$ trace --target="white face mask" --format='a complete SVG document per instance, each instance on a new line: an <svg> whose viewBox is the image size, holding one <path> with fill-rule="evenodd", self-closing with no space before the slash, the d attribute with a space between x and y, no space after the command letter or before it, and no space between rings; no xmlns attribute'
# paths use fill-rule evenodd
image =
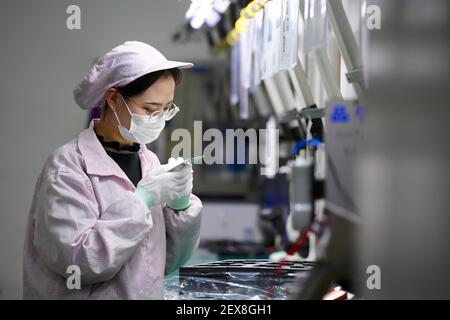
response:
<svg viewBox="0 0 450 320"><path fill-rule="evenodd" d="M135 142L141 144L148 144L152 142L157 139L164 128L166 123L165 118L161 117L149 116L133 114L130 110L127 104L122 96L121 97L131 117L130 126L130 130L121 125L120 121L115 111L114 112L116 118L118 122L118 128L121 135L124 139L131 142Z"/></svg>

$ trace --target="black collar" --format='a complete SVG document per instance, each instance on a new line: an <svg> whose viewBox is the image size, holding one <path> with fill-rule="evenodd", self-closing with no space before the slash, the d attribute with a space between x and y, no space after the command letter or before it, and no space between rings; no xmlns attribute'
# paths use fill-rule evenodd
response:
<svg viewBox="0 0 450 320"><path fill-rule="evenodd" d="M104 148L108 151L122 153L135 153L139 151L140 149L140 144L136 143L133 143L133 145L127 146L121 146L119 142L117 141L109 142L105 141L103 136L100 135L95 132L98 139Z"/></svg>

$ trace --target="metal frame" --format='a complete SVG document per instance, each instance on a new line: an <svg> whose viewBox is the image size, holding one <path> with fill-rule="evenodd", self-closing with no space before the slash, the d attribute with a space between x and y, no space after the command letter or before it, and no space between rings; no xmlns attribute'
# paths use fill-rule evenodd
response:
<svg viewBox="0 0 450 320"><path fill-rule="evenodd" d="M352 30L343 6L342 1L328 0L327 5L328 15L329 21L334 32L343 59L348 71L347 80L353 74L362 68L362 58L360 49L357 43ZM363 89L360 83L355 81L349 81L354 87L357 97L361 100L364 96Z"/></svg>

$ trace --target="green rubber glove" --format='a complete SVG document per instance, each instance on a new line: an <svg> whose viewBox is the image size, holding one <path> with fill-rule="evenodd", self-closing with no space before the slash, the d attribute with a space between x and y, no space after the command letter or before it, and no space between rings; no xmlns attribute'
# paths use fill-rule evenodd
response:
<svg viewBox="0 0 450 320"><path fill-rule="evenodd" d="M173 200L168 203L169 208L170 208L175 211L184 211L190 207L190 194L189 194Z"/></svg>
<svg viewBox="0 0 450 320"><path fill-rule="evenodd" d="M144 188L140 187L139 187L135 190L134 194L144 202L149 209L152 208L154 203L153 200L151 193L147 192Z"/></svg>

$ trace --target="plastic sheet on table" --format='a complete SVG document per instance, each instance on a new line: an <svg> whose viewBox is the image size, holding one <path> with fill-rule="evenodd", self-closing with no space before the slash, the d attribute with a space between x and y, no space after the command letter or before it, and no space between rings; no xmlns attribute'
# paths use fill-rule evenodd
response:
<svg viewBox="0 0 450 320"><path fill-rule="evenodd" d="M181 268L179 275L168 277L165 284L166 289L165 298L170 299L192 300L196 299L249 300L288 299L291 294L299 290L314 264L310 262L288 261L281 267L277 262L261 259L246 259L242 260L230 260L210 262Z"/></svg>
<svg viewBox="0 0 450 320"><path fill-rule="evenodd" d="M267 286L263 286L252 284L244 284L240 281L236 282L225 279L220 279L197 277L190 277L187 279L179 280L179 276L175 275L165 279L165 293L164 298L168 300L257 300L266 300L270 299L283 300L288 298L289 286L281 286L274 280L272 285L269 280Z"/></svg>

